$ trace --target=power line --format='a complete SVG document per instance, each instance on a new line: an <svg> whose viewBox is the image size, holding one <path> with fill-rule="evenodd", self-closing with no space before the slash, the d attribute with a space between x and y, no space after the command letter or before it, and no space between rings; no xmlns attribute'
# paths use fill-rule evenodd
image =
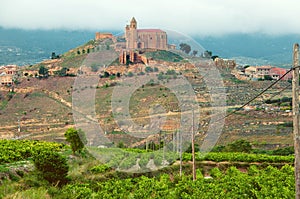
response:
<svg viewBox="0 0 300 199"><path fill-rule="evenodd" d="M276 96L280 94L284 91L292 86L290 83L289 85L288 85L278 92L277 92L271 96L268 100L270 100L274 98Z"/></svg>
<svg viewBox="0 0 300 199"><path fill-rule="evenodd" d="M220 119L219 119L214 122L217 122L226 118L230 116L231 115L235 114L237 112L242 109L256 99L272 87L285 77L286 75L296 68L296 67L294 67L290 69L283 75L277 80L271 84L266 88L251 99L247 102L245 103L241 106L232 112L228 114ZM300 67L300 66L296 66L299 67Z"/></svg>

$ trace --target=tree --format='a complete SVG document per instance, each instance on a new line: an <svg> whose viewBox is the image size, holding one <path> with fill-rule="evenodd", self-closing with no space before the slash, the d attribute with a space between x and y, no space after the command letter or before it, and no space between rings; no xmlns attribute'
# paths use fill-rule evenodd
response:
<svg viewBox="0 0 300 199"><path fill-rule="evenodd" d="M40 150L33 154L33 160L35 167L42 177L49 182L53 184L57 184L62 185L66 183L67 181L67 177L69 166L68 166L66 157L63 156L57 152L54 152L50 150Z"/></svg>
<svg viewBox="0 0 300 199"><path fill-rule="evenodd" d="M269 75L264 75L264 80L269 80L270 81L274 79Z"/></svg>
<svg viewBox="0 0 300 199"><path fill-rule="evenodd" d="M199 53L198 52L197 50L193 50L192 53L193 56L195 56Z"/></svg>
<svg viewBox="0 0 300 199"><path fill-rule="evenodd" d="M220 56L215 55L210 57L212 58L210 59L213 59L213 61Z"/></svg>
<svg viewBox="0 0 300 199"><path fill-rule="evenodd" d="M41 65L38 72L40 76L44 77L48 77L49 73L47 68L42 65Z"/></svg>
<svg viewBox="0 0 300 199"><path fill-rule="evenodd" d="M103 77L106 78L110 76L109 72L105 71Z"/></svg>
<svg viewBox="0 0 300 199"><path fill-rule="evenodd" d="M237 140L231 143L226 146L225 151L232 152L245 152L247 153L251 151L252 147L250 142L245 140Z"/></svg>
<svg viewBox="0 0 300 199"><path fill-rule="evenodd" d="M212 56L212 52L207 50L204 52L203 53L203 57L207 58L211 58Z"/></svg>
<svg viewBox="0 0 300 199"><path fill-rule="evenodd" d="M65 133L64 135L66 139L67 142L69 142L73 153L74 155L76 151L80 153L84 147L87 141L84 133L81 129L77 130L73 128L69 128Z"/></svg>
<svg viewBox="0 0 300 199"><path fill-rule="evenodd" d="M180 50L186 53L187 54L189 54L191 50L191 46L185 43L182 43L178 46L180 46Z"/></svg>
<svg viewBox="0 0 300 199"><path fill-rule="evenodd" d="M54 52L52 52L51 57L51 59L56 59L60 58L60 55L56 55L56 53Z"/></svg>
<svg viewBox="0 0 300 199"><path fill-rule="evenodd" d="M67 71L69 71L69 69L65 67L64 67L58 71L57 71L56 75L57 73L57 75L62 77L67 76Z"/></svg>

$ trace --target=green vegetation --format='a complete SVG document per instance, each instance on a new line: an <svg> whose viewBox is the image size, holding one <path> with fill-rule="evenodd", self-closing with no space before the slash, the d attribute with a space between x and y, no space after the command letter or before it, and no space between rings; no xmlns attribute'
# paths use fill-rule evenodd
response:
<svg viewBox="0 0 300 199"><path fill-rule="evenodd" d="M274 99L269 99L265 101L265 103L270 104L278 103L276 104L280 105L282 103L288 102L291 103L292 102L292 98L286 97L282 97L284 98Z"/></svg>
<svg viewBox="0 0 300 199"><path fill-rule="evenodd" d="M156 60L160 60L170 62L179 62L183 60L184 59L180 56L172 52L163 50L156 50L158 51L151 52L147 52L144 54L148 57L151 57Z"/></svg>
<svg viewBox="0 0 300 199"><path fill-rule="evenodd" d="M294 156L292 155L285 156L275 155L257 154L253 154L238 152L213 152L205 154L199 153L197 153L196 158L197 161L209 161L220 162L224 161L235 162L246 162L250 163L250 162L271 163L287 163L292 164L294 161ZM184 153L183 157L184 161L191 161L192 159L192 154L190 153Z"/></svg>
<svg viewBox="0 0 300 199"><path fill-rule="evenodd" d="M55 187L48 188L48 192L52 198L107 198L183 198L208 198L269 198L294 198L294 186L293 167L288 165L278 169L271 166L261 170L255 166L251 166L246 173L241 172L235 167L230 167L224 173L217 168L211 170L210 174L213 178L209 179L205 178L200 170L197 170L197 180L193 181L190 175L185 174L181 177L177 174L171 176L167 174L162 174L155 177L150 177L142 176L133 178L129 177L123 178L114 178L96 182L90 182L87 180L81 181L75 181L61 188ZM37 193L36 187L32 192ZM43 192L39 194L45 194ZM46 189L38 188L44 190Z"/></svg>
<svg viewBox="0 0 300 199"><path fill-rule="evenodd" d="M46 151L50 150L55 152L56 151L60 151L64 146L64 145L57 143L52 143L39 141L21 140L0 140L0 164L7 163L15 162L17 161L26 160L31 157L36 153L40 151Z"/></svg>
<svg viewBox="0 0 300 199"><path fill-rule="evenodd" d="M47 78L49 75L48 69L44 66L42 64L39 68L39 71L38 72L40 77Z"/></svg>
<svg viewBox="0 0 300 199"><path fill-rule="evenodd" d="M69 166L68 166L66 157L63 156L57 152L55 152L47 150L41 150L43 151L38 151L34 154L33 159L34 164L40 175L46 180L52 184L55 185L60 184L58 185L66 184L67 180L67 177Z"/></svg>
<svg viewBox="0 0 300 199"><path fill-rule="evenodd" d="M180 45L180 50L187 54L189 54L191 51L191 46L185 43L180 43L179 47Z"/></svg>
<svg viewBox="0 0 300 199"><path fill-rule="evenodd" d="M65 133L66 141L69 142L73 153L74 155L76 151L80 153L84 147L84 143L85 145L87 141L84 133L81 129L77 130L73 128L69 128Z"/></svg>
<svg viewBox="0 0 300 199"><path fill-rule="evenodd" d="M89 156L80 156L67 160L64 155L70 154L70 150L60 144L25 140L1 140L0 151L2 158L5 151L10 157L10 161L1 162L0 172L9 173L8 167L2 166L6 162L13 162L26 159L31 156L36 169L29 173L19 174L23 177L11 177L11 181L3 180L0 189L0 198L106 198L200 198L246 198L294 198L294 179L293 156L274 156L259 154L220 152L214 152L204 155L198 152L195 160L200 161L206 160L217 162L232 162L232 166L236 162L262 163L266 166L247 166L243 172L233 166L222 168L215 167L204 170L198 167L196 181L191 180L191 165L186 162L191 160L191 153L183 153L183 176L178 176L179 165L173 165L158 171L139 174L134 174L117 171L112 168L128 169L135 165L138 157L140 166L145 169L148 162L152 159L155 165L161 165L163 160L162 151L145 152L146 150L127 148L129 149L108 149L90 148L93 152L98 152L100 158L108 154L111 159L107 164L103 164ZM169 161L178 159L178 154L166 153L165 158ZM249 147L246 141L236 141L231 145ZM276 163L287 164L279 168L266 165L270 163ZM203 177L207 175L212 178Z"/></svg>
<svg viewBox="0 0 300 199"><path fill-rule="evenodd" d="M157 76L159 80L170 79L175 79L177 78L177 74L175 70L167 70L167 71L166 73L160 72Z"/></svg>

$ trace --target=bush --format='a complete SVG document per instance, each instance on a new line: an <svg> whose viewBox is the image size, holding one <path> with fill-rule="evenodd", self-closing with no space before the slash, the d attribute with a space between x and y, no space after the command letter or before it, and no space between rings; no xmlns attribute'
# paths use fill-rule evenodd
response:
<svg viewBox="0 0 300 199"><path fill-rule="evenodd" d="M154 71L153 68L152 68L148 66L145 68L145 72L150 73L148 72L153 72Z"/></svg>
<svg viewBox="0 0 300 199"><path fill-rule="evenodd" d="M69 166L68 166L66 157L63 156L57 152L54 152L50 150L49 151L43 150L45 151L39 151L34 154L33 159L34 164L36 168L44 179L53 184L57 184L61 185L66 184L67 180L67 177Z"/></svg>
<svg viewBox="0 0 300 199"><path fill-rule="evenodd" d="M251 142L249 142L245 140L239 140L235 141L231 143L226 146L225 151L230 152L244 152L249 153L251 151L252 147L250 143Z"/></svg>
<svg viewBox="0 0 300 199"><path fill-rule="evenodd" d="M81 129L77 130L73 128L69 128L65 133L64 136L66 137L66 141L69 142L73 153L74 155L76 151L80 153L84 147L84 143L85 145L87 141L83 131Z"/></svg>
<svg viewBox="0 0 300 199"><path fill-rule="evenodd" d="M131 72L130 72L126 75L129 77L133 77L135 75Z"/></svg>

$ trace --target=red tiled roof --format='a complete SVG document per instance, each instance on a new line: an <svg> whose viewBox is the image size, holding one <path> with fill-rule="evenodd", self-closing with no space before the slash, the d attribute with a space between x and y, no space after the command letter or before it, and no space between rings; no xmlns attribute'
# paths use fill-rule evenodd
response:
<svg viewBox="0 0 300 199"><path fill-rule="evenodd" d="M271 67L270 74L271 75L276 74L274 75L279 75L279 77L282 77L287 71L286 69L274 67L272 69ZM284 78L285 79L291 79L292 77L292 73L288 73Z"/></svg>
<svg viewBox="0 0 300 199"><path fill-rule="evenodd" d="M165 32L159 29L137 29L137 32Z"/></svg>

